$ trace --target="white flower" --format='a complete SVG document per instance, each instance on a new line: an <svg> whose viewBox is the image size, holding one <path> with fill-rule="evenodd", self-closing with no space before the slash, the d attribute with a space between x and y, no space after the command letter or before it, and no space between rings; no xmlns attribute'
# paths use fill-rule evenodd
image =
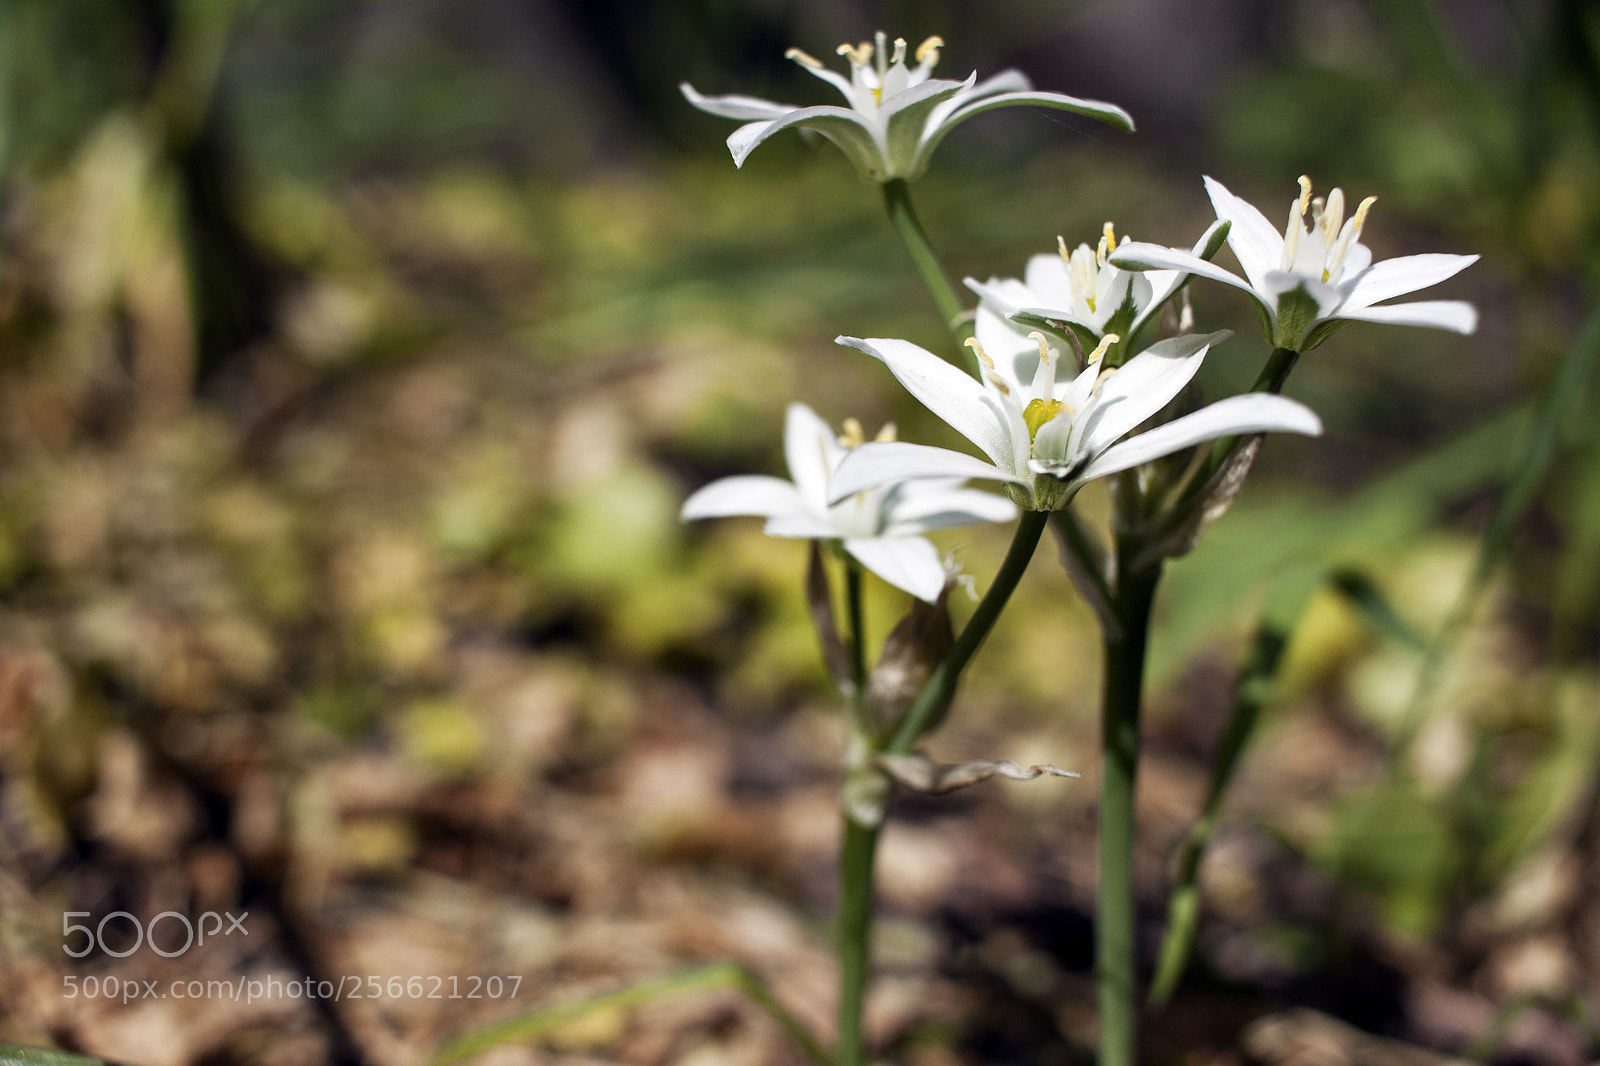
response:
<svg viewBox="0 0 1600 1066"><path fill-rule="evenodd" d="M1378 306L1383 302L1442 282L1474 262L1479 257L1425 253L1373 263L1370 249L1358 241L1373 198L1366 198L1347 221L1344 217L1344 196L1337 187L1325 198L1312 199L1310 179L1300 177L1301 193L1291 205L1288 221L1282 235L1253 207L1207 176L1205 183L1219 220L1231 223L1227 240L1246 275L1243 279L1188 252L1142 243L1118 245L1110 260L1122 269L1179 269L1239 287L1249 293L1260 306L1271 344L1301 352L1317 346L1343 321L1361 321L1433 327L1468 334L1475 330L1477 315L1472 305L1459 301L1426 301ZM1308 207L1312 215L1309 229L1304 225Z"/></svg>
<svg viewBox="0 0 1600 1066"><path fill-rule="evenodd" d="M774 536L837 540L860 562L888 582L928 602L936 602L949 574L935 547L920 534L933 530L984 522L1014 520L1018 511L1010 501L989 493L960 487L959 479L891 485L883 482L859 493L830 494L829 477L847 454L863 444L860 423L848 419L841 438L809 407L795 402L787 410L784 444L791 480L755 475L724 478L699 489L684 504L680 515L684 521L725 516L756 516L768 518L764 532ZM879 441L893 440L893 426L886 426Z"/></svg>
<svg viewBox="0 0 1600 1066"><path fill-rule="evenodd" d="M1125 111L1111 104L1033 90L1026 76L1012 69L978 83L975 72L962 82L930 77L944 41L931 36L915 50L915 68L906 66L906 41L896 38L891 47L881 30L873 42L839 46L838 53L848 57L851 69L847 78L796 47L785 54L817 77L834 85L843 94L847 106L794 107L743 95L704 97L685 81L679 88L691 104L709 113L746 122L726 142L738 167L755 147L780 130L792 127L814 130L834 143L846 154L864 179L880 183L896 179L913 180L924 172L934 148L955 125L980 112L1003 106L1032 105L1077 112L1131 131L1134 124Z"/></svg>
<svg viewBox="0 0 1600 1066"><path fill-rule="evenodd" d="M1070 252L1063 237L1058 237L1058 254L1038 254L1029 258L1023 279L991 277L985 284L969 277L964 284L981 298L978 323L983 324L985 308L1008 320L1020 314L1057 323L1071 329L1087 347L1094 347L1107 332L1132 339L1189 277L1189 270L1122 270L1108 260L1111 253L1130 241L1125 235L1119 245L1112 223L1107 222L1096 249L1082 243ZM1220 244L1220 222L1212 226L1192 250L1195 256L1209 258ZM980 331L979 340L992 355L996 350ZM1016 337L1025 338L1023 331L1016 330ZM1028 352L1034 347L1024 339Z"/></svg>
<svg viewBox="0 0 1600 1066"><path fill-rule="evenodd" d="M1084 483L1220 437L1277 430L1316 435L1322 430L1318 416L1296 401L1265 393L1250 393L1225 399L1126 440L1126 435L1169 403L1195 375L1209 347L1228 334L1188 335L1162 341L1115 369L1102 369L1100 359L1117 337L1107 334L1081 374L1057 382L1057 353L1036 333L1036 353L997 362L972 341L984 369L981 382L914 344L903 340L838 338L839 342L878 357L920 402L980 448L988 461L950 450L900 442L868 443L846 455L833 477L832 492L836 498L876 486L919 478L985 478L1005 481L1019 503L1033 510L1052 510L1064 505Z"/></svg>

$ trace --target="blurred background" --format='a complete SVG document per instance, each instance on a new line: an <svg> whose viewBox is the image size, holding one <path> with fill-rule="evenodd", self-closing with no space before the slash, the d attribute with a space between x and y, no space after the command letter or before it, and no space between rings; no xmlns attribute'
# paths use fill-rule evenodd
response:
<svg viewBox="0 0 1600 1066"><path fill-rule="evenodd" d="M0 6L0 1038L141 1064L420 1063L450 1036L542 1006L715 958L746 962L801 1019L828 1033L840 730L800 593L804 543L764 539L754 520L679 527L682 497L717 475L782 471L780 420L788 402L954 444L873 362L831 344L837 333L946 342L870 188L829 147L780 136L736 172L723 144L731 124L690 109L675 86L823 103L830 91L781 57L791 44L820 56L874 31L947 40L941 74L1019 66L1040 87L1121 103L1140 124L1132 137L1054 111L1002 110L959 129L914 192L953 275L1018 275L1027 256L1117 231L1168 245L1192 242L1210 219L1202 173L1280 217L1300 176L1379 200L1363 237L1379 258L1428 250L1484 256L1436 294L1478 304L1475 337L1355 324L1303 360L1288 389L1322 413L1325 438L1271 440L1240 502L1169 575L1159 607L1139 816L1145 929L1153 961L1178 846L1198 815L1247 648L1280 645L1269 699L1198 874L1203 917L1186 983L1144 1026L1152 1062L1583 1062L1596 1059L1600 980L1600 430L1592 390L1600 237L1600 9L1582 0L1002 0L992 3L465 0L9 0ZM900 803L882 848L880 974L868 1021L891 1060L919 1064L1088 1062L1098 648L1094 623L1047 547L976 664L933 753L1078 767L1088 776ZM801 1060L780 1029L734 994L713 991L588 1015L492 1062L785 1063ZM501 996L122 1000L108 980L451 978L505 977ZM63 953L62 914L248 912L247 931L163 958L116 920L85 959ZM1205 368L1213 390L1245 388L1267 353L1243 294L1195 288L1199 323L1238 331ZM983 530L945 539L985 583L1007 534ZM886 633L905 598L875 586L868 621Z"/></svg>

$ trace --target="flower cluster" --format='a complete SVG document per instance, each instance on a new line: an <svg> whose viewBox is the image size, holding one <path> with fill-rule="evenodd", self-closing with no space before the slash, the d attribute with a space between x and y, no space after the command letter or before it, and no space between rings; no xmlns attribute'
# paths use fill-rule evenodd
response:
<svg viewBox="0 0 1600 1066"><path fill-rule="evenodd" d="M1456 301L1386 302L1445 280L1476 260L1473 256L1413 255L1376 263L1361 236L1374 199L1363 200L1347 218L1342 190L1315 199L1305 177L1282 235L1256 209L1206 177L1217 220L1189 249L1119 239L1108 222L1094 247L1057 238L1057 253L1032 256L1020 278L965 279L979 299L971 340L975 375L904 339L839 337L837 342L878 359L913 397L977 447L977 454L894 440L892 432L868 442L852 419L841 437L801 404L790 407L785 440L792 482L750 476L725 479L698 491L683 508L686 519L738 514L764 516L771 534L832 541L888 581L931 603L949 579L936 551L922 535L935 528L1012 519L1018 510L1000 497L961 486L970 479L1000 482L1018 508L1034 511L1060 510L1087 483L1222 439L1245 438L1271 431L1318 435L1322 422L1304 405L1276 394L1282 376L1262 389L1200 405L1192 384L1205 357L1228 333L1195 333L1187 292L1179 315L1161 319L1160 312L1197 276L1246 290L1258 304L1269 343L1292 356L1317 346L1346 321L1432 326L1468 334L1476 325L1473 307ZM984 80L947 81L931 77L943 41L929 37L908 59L905 40L876 40L838 49L851 66L847 77L794 48L788 56L841 91L849 107L790 107L744 96L704 97L684 83L684 95L702 110L748 122L727 141L737 164L773 133L792 126L815 131L838 144L864 177L879 182L918 177L945 132L965 118L992 107L1031 104L1077 111L1132 129L1128 115L1112 105L1034 91L1015 70ZM1225 240L1240 264L1243 278L1211 262ZM1141 337L1161 320L1168 335L1140 349Z"/></svg>

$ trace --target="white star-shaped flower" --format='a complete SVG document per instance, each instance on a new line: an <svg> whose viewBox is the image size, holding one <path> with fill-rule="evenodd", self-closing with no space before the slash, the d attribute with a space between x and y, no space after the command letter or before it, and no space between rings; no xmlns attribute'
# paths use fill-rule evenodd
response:
<svg viewBox="0 0 1600 1066"><path fill-rule="evenodd" d="M1258 210L1209 177L1203 179L1219 219L1231 223L1227 240L1245 274L1243 279L1184 250L1136 242L1119 245L1109 259L1124 270L1177 269L1236 286L1253 296L1262 312L1270 344L1300 352L1317 346L1343 321L1361 321L1432 327L1467 334L1475 330L1477 315L1472 305L1461 301L1422 301L1392 305L1383 302L1443 282L1477 260L1477 255L1419 254L1372 263L1372 253L1359 239L1374 197L1365 199L1348 219L1344 218L1344 196L1337 187L1325 199L1311 197L1311 180L1300 177L1301 193L1292 204L1287 225L1281 235ZM1309 208L1311 225L1305 224Z"/></svg>
<svg viewBox="0 0 1600 1066"><path fill-rule="evenodd" d="M776 536L840 541L846 551L884 580L928 602L937 601L949 574L935 547L922 534L937 529L1015 519L1018 510L1010 501L987 492L961 487L960 478L897 484L882 482L856 493L830 493L830 476L848 454L864 446L860 423L847 419L844 436L838 436L810 407L794 402L787 409L784 443L791 481L760 475L735 476L715 481L694 493L684 504L680 515L684 521L727 516L754 516L767 518L765 533ZM879 434L879 442L893 440L891 425Z"/></svg>
<svg viewBox="0 0 1600 1066"><path fill-rule="evenodd" d="M881 183L896 179L913 180L924 172L934 149L950 130L969 117L997 107L1031 105L1076 112L1131 131L1134 123L1125 111L1111 104L1034 90L1026 76L1011 69L978 83L975 72L962 82L931 77L944 41L931 36L914 51L915 67L906 65L906 41L897 38L891 45L880 30L875 41L841 45L837 52L850 60L849 77L828 68L807 53L793 47L785 54L817 77L835 86L843 95L847 106L794 107L744 95L703 96L685 81L679 88L691 104L709 113L746 122L727 139L735 163L740 167L753 149L775 133L791 127L813 130L839 146L865 180Z"/></svg>
<svg viewBox="0 0 1600 1066"><path fill-rule="evenodd" d="M1112 252L1131 243L1125 235L1119 244L1112 223L1107 222L1095 249L1084 243L1069 251L1064 238L1058 237L1058 253L1030 256L1022 279L993 277L983 284L969 277L964 284L980 297L979 325L987 308L1005 320L1020 316L1047 321L1072 330L1087 347L1094 347L1107 332L1133 338L1190 276L1187 270L1122 270L1109 260ZM1214 224L1194 247L1192 255L1208 258L1221 244L1221 222ZM992 355L998 353L980 331L979 340ZM1031 352L1033 345L1024 339L1024 346Z"/></svg>
<svg viewBox="0 0 1600 1066"><path fill-rule="evenodd" d="M1280 396L1256 392L1227 398L1135 436L1127 436L1176 397L1197 372L1209 347L1228 334L1186 335L1162 341L1114 369L1101 367L1101 356L1119 338L1107 334L1079 374L1057 381L1058 354L1041 334L1035 334L1036 353L997 361L972 342L984 369L981 383L920 346L903 340L838 337L838 341L880 359L919 401L976 445L988 459L950 450L902 442L867 443L843 458L831 482L835 499L877 486L922 478L986 478L1005 482L1019 504L1033 510L1053 510L1065 505L1083 484L1212 439L1274 430L1318 435L1322 423L1306 406Z"/></svg>

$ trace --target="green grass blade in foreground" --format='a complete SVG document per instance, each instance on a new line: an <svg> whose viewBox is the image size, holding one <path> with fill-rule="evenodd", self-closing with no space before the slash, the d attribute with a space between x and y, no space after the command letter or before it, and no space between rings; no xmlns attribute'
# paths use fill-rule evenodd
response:
<svg viewBox="0 0 1600 1066"><path fill-rule="evenodd" d="M0 1043L0 1066L114 1066L116 1065L94 1057L56 1050L33 1048Z"/></svg>
<svg viewBox="0 0 1600 1066"><path fill-rule="evenodd" d="M1475 611L1490 576L1511 545L1512 538L1543 483L1562 446L1562 438L1574 416L1583 407L1600 353L1600 308L1594 310L1575 344L1570 348L1542 398L1522 442L1479 549L1471 577L1434 640L1430 643L1408 706L1395 739L1391 768L1397 770L1426 718L1429 703L1445 663Z"/></svg>
<svg viewBox="0 0 1600 1066"><path fill-rule="evenodd" d="M1285 576L1268 605L1252 638L1250 653L1235 687L1232 711L1212 765L1207 795L1200 816L1184 841L1175 884L1168 901L1168 919L1149 996L1151 1004L1166 1004L1186 968L1199 920L1198 870L1205 850L1215 829L1221 802L1254 730L1261 711L1275 683L1284 652L1317 583L1316 572L1301 568Z"/></svg>
<svg viewBox="0 0 1600 1066"><path fill-rule="evenodd" d="M1168 902L1168 919L1149 996L1151 1004L1166 1004L1187 966L1199 920L1198 869L1217 825L1221 804L1277 681L1284 654L1316 588L1323 580L1350 603L1372 631L1420 652L1427 645L1366 574L1348 567L1320 576L1309 566L1290 570L1279 581L1252 638L1249 655L1234 688L1233 708L1212 764L1207 794L1200 815L1182 844L1175 883Z"/></svg>
<svg viewBox="0 0 1600 1066"><path fill-rule="evenodd" d="M1194 551L1167 568L1165 603L1150 661L1150 683L1158 687L1205 642L1212 639L1220 619L1236 617L1240 601L1268 587L1282 573L1308 559L1350 562L1380 561L1429 527L1448 503L1495 481L1505 470L1505 458L1533 421L1531 404L1494 417L1411 460L1341 502L1293 495L1288 489L1271 494L1246 495L1206 536Z"/></svg>
<svg viewBox="0 0 1600 1066"><path fill-rule="evenodd" d="M607 1009L631 1009L663 995L681 991L737 989L776 1020L793 1037L816 1066L831 1066L831 1059L805 1027L782 1007L759 978L733 962L722 962L684 970L609 993L524 1014L455 1039L439 1050L430 1062L436 1066L465 1059L493 1047L512 1042L532 1040L592 1012Z"/></svg>

